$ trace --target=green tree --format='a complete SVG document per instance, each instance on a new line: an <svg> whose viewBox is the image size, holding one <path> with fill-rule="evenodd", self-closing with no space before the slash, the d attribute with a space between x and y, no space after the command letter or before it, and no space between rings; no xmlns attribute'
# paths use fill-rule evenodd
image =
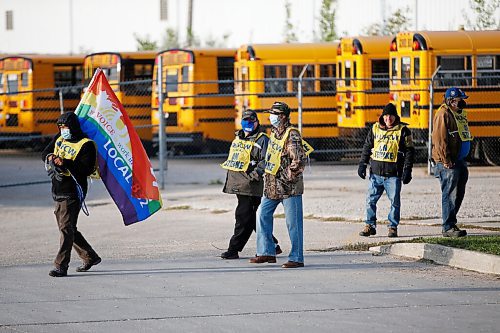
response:
<svg viewBox="0 0 500 333"><path fill-rule="evenodd" d="M320 37L320 41L329 42L338 39L338 36L336 32L335 18L336 16L336 4L337 0L322 0L322 5L320 15L319 23Z"/></svg>
<svg viewBox="0 0 500 333"><path fill-rule="evenodd" d="M206 47L213 48L223 48L227 47L227 43L230 36L230 33L227 33L222 36L222 39L219 39L210 35L206 38L208 39L204 43Z"/></svg>
<svg viewBox="0 0 500 333"><path fill-rule="evenodd" d="M201 43L199 37L190 29L188 29L187 32L187 38L185 47L200 47L201 45Z"/></svg>
<svg viewBox="0 0 500 333"><path fill-rule="evenodd" d="M466 22L466 28L470 30L494 30L500 28L500 24L495 18L495 14L497 10L500 6L500 0L469 0L469 5L475 17L475 21L469 16L465 10L462 10L462 14Z"/></svg>
<svg viewBox="0 0 500 333"><path fill-rule="evenodd" d="M411 12L409 7L396 9L388 19L384 20L382 24L378 23L371 24L363 29L363 33L366 35L375 36L377 35L382 36L387 36L394 35L401 31L409 30L411 21L410 16Z"/></svg>
<svg viewBox="0 0 500 333"><path fill-rule="evenodd" d="M134 33L134 37L136 41L136 46L138 51L158 50L158 46L156 41L151 40L149 35L146 35L146 37L142 37L137 34Z"/></svg>
<svg viewBox="0 0 500 333"><path fill-rule="evenodd" d="M162 41L162 49L168 49L179 48L180 46L178 34L176 30L172 28L167 28L163 36Z"/></svg>
<svg viewBox="0 0 500 333"><path fill-rule="evenodd" d="M297 42L298 40L297 36L296 35L294 27L291 21L291 4L289 0L286 0L285 3L286 18L284 30L284 42L287 43Z"/></svg>

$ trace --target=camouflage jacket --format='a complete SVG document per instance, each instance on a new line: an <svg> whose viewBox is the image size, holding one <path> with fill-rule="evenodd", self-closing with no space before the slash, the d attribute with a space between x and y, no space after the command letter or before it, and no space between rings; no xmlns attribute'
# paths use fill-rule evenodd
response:
<svg viewBox="0 0 500 333"><path fill-rule="evenodd" d="M291 130L287 139L284 150L281 157L281 164L275 176L265 172L265 178L264 195L270 199L282 199L303 194L304 190L303 178L302 174L306 163L306 156L302 144L302 139L300 133L295 130ZM282 138L287 128L291 126L289 121L278 128L273 128L272 132L278 139Z"/></svg>

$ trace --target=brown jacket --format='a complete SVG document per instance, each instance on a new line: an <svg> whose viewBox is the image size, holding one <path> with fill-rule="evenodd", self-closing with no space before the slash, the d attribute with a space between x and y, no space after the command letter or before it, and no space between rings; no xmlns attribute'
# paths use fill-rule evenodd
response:
<svg viewBox="0 0 500 333"><path fill-rule="evenodd" d="M438 110L433 120L432 143L432 157L436 163L450 164L456 162L461 146L461 142L456 121L450 109L444 103Z"/></svg>
<svg viewBox="0 0 500 333"><path fill-rule="evenodd" d="M281 163L276 175L265 173L265 182L264 193L267 198L277 200L303 194L304 190L303 178L302 174L306 163L306 156L302 144L302 139L300 133L295 130L291 130L287 139L284 150L281 157ZM279 139L283 136L287 128L291 126L289 122L277 129L275 128L272 129L274 135Z"/></svg>

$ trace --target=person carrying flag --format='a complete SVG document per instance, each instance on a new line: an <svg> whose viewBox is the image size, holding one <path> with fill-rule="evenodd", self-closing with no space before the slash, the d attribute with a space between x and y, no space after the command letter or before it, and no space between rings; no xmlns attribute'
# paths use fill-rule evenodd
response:
<svg viewBox="0 0 500 333"><path fill-rule="evenodd" d="M236 136L231 145L228 158L225 162L221 164L221 167L227 170L227 174L223 192L230 194L236 194L238 200L238 204L235 211L235 222L234 233L229 242L228 249L220 255L222 259L239 259L238 252L242 251L252 233L256 228L256 215L263 193L264 182L263 177L265 164L264 160L269 140L268 136L260 130L259 120L255 111L248 109L242 113L241 130L236 131ZM273 241L275 245L276 254L283 253L276 238L273 235Z"/></svg>
<svg viewBox="0 0 500 333"><path fill-rule="evenodd" d="M43 151L42 158L45 162L48 173L52 180L52 196L55 203L55 214L61 236L59 250L54 262L55 268L48 273L53 277L66 277L70 260L72 247L84 261L82 265L76 268L77 272L88 271L91 267L100 263L101 259L91 246L77 229L78 216L87 192L87 179L96 169L96 147L94 142L86 137L81 129L78 117L72 112L68 112L61 115L57 121L60 132L52 140Z"/></svg>

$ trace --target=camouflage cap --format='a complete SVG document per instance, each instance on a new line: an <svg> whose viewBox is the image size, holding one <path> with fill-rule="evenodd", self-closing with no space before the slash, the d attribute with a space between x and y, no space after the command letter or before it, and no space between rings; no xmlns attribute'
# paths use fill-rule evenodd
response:
<svg viewBox="0 0 500 333"><path fill-rule="evenodd" d="M289 107L286 103L282 102L274 102L272 106L268 112L272 114L283 114L287 116L289 116L291 111Z"/></svg>

